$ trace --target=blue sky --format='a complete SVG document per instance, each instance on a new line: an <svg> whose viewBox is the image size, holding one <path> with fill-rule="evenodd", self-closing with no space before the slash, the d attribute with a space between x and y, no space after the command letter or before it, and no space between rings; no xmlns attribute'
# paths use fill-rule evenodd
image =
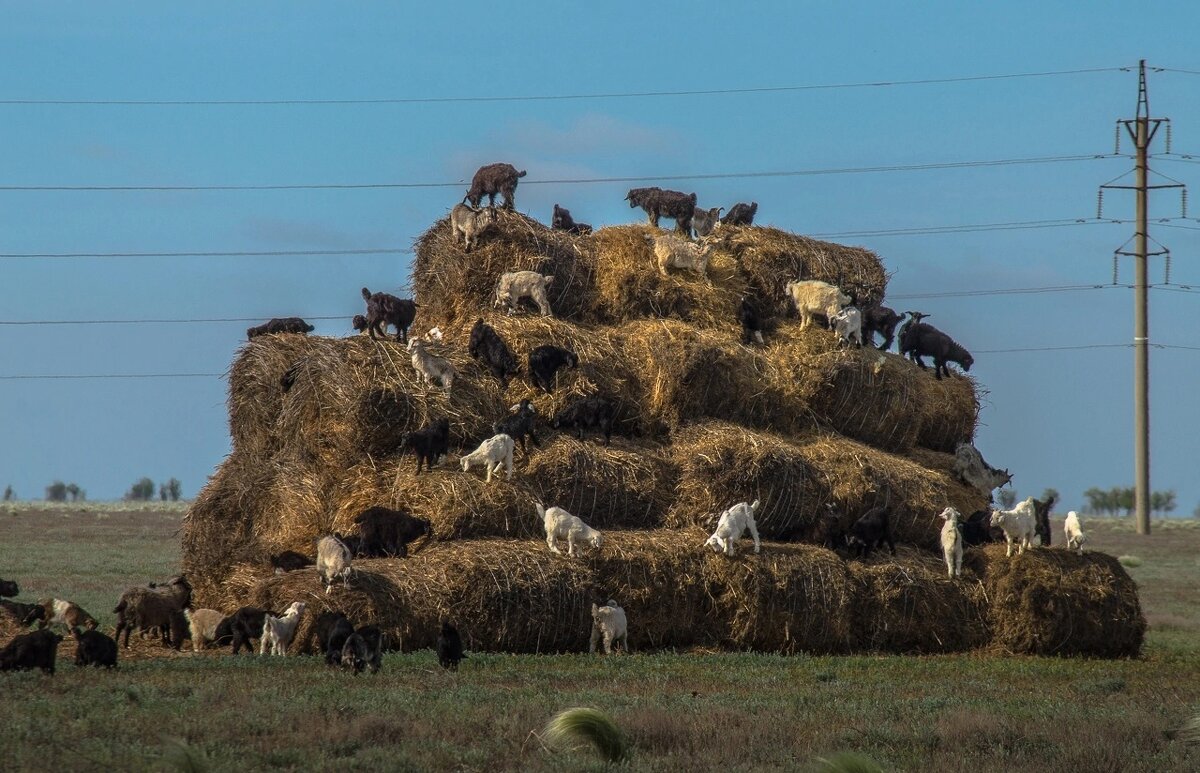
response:
<svg viewBox="0 0 1200 773"><path fill-rule="evenodd" d="M274 100L547 95L837 84L1119 67L1137 64L1200 71L1193 40L1200 9L1190 3L759 3L605 3L577 13L564 4L246 3L5 3L0 3L0 100ZM595 225L630 221L622 184L532 185L538 179L818 169L1111 153L1114 121L1134 114L1136 74L1109 72L1005 80L737 94L531 101L353 105L163 106L0 104L0 185L180 185L466 181L480 163L504 159L530 171L517 197L521 209L546 221L555 201ZM1128 343L1132 337L1132 291L1116 290L895 300L897 308L920 308L977 355L974 373L988 391L977 443L991 463L1013 469L1021 495L1056 486L1075 507L1084 488L1132 483L1132 351L1124 348L983 354L993 349ZM0 253L246 251L404 247L458 200L458 188L353 190L138 192L0 191ZM228 451L224 380L206 377L134 380L0 380L0 483L33 498L54 478L78 482L94 499L119 497L137 477L180 478L191 497ZM315 316L358 314L358 287L393 288L408 280L408 255L282 257L0 259L0 321ZM708 206L757 199L760 221L806 234L1094 217L1097 186L1132 167L1129 158L1049 164L825 176L721 179L682 183ZM890 295L1111 282L1113 251L1133 233L1129 224L845 239L878 251L893 274ZM225 372L247 323L0 326L0 375ZM1200 351L1158 348L1152 352L1153 488L1176 488L1184 514L1200 503L1195 467ZM1150 75L1152 113L1174 119L1173 151L1200 154L1200 75L1159 71ZM1152 291L1151 340L1193 347L1200 293ZM1172 282L1200 286L1200 231L1155 226L1151 234L1173 250ZM1164 157L1153 168L1182 181L1200 183L1200 166ZM1132 194L1108 193L1105 216L1131 217ZM1154 195L1152 216L1179 215L1175 192ZM317 322L317 333L342 334L344 322Z"/></svg>

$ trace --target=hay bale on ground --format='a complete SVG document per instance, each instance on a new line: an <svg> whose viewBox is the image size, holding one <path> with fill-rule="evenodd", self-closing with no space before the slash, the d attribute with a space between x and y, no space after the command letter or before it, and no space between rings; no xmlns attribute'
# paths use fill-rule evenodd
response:
<svg viewBox="0 0 1200 773"><path fill-rule="evenodd" d="M935 517L948 505L969 513L983 504L983 496L942 473L924 469L913 462L834 435L812 434L795 440L718 421L689 427L675 435L670 452L682 471L675 501L664 521L671 528L697 525L710 530L715 527L717 513L737 502L762 500L756 519L760 533L772 539L815 541L826 503L832 503L843 518L844 527L873 506L889 506L896 540L931 550L936 548L941 522Z"/></svg>
<svg viewBox="0 0 1200 773"><path fill-rule="evenodd" d="M988 600L988 622L993 633L992 648L1005 652L1038 655L1117 657L1136 657L1141 651L1146 625L1138 597L1136 585L1115 557L1095 551L1082 555L1066 550L1037 548L1006 558L1004 545L992 545L967 552L963 563L982 577Z"/></svg>

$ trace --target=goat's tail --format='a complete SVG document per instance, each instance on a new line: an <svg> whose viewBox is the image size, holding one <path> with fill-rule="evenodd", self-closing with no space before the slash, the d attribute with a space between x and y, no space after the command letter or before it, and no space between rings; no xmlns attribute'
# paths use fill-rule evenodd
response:
<svg viewBox="0 0 1200 773"><path fill-rule="evenodd" d="M757 511L758 508L760 504L760 500L759 499L755 499L753 503L749 506L752 511Z"/></svg>
<svg viewBox="0 0 1200 773"><path fill-rule="evenodd" d="M367 287L363 287L361 290L362 297L366 300L370 300L371 294Z"/></svg>
<svg viewBox="0 0 1200 773"><path fill-rule="evenodd" d="M526 170L522 170L517 173L517 177L520 178L526 176L527 172Z"/></svg>
<svg viewBox="0 0 1200 773"><path fill-rule="evenodd" d="M545 518L546 512L544 506L539 502L535 501L535 507L539 517L543 519Z"/></svg>

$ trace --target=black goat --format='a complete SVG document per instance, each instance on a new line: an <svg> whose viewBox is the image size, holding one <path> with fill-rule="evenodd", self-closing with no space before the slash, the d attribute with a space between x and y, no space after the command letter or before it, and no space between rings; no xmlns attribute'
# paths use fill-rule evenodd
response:
<svg viewBox="0 0 1200 773"><path fill-rule="evenodd" d="M528 398L510 408L514 413L502 419L493 425L493 433L498 434L505 434L511 436L514 441L519 442L523 453L528 455L526 437L532 441L536 447L540 448L540 443L534 432L534 428L536 417L536 409Z"/></svg>
<svg viewBox="0 0 1200 773"><path fill-rule="evenodd" d="M262 335L287 333L306 334L314 330L314 326L308 324L301 318L291 317L293 318L274 318L263 324L247 329L248 341Z"/></svg>
<svg viewBox="0 0 1200 773"><path fill-rule="evenodd" d="M354 520L358 526L362 541L361 548L361 557L408 557L408 544L419 537L431 534L432 530L429 522L413 516L405 511L392 509L380 506L373 506L358 514Z"/></svg>
<svg viewBox="0 0 1200 773"><path fill-rule="evenodd" d="M896 554L894 542L890 526L890 519L888 511L880 506L870 510L851 525L846 540L849 547L856 551L858 557L863 558L869 555L872 550L880 548L885 541L888 545L892 555Z"/></svg>
<svg viewBox="0 0 1200 773"><path fill-rule="evenodd" d="M507 389L509 377L519 372L519 366L516 359L507 345L497 332L481 318L475 322L470 334L468 352L471 357L481 362L501 383Z"/></svg>
<svg viewBox="0 0 1200 773"><path fill-rule="evenodd" d="M361 294L366 303L366 324L371 338L386 337L386 326L391 325L397 328L396 338L407 345L407 331L415 318L417 306L411 299L402 299L390 294L380 292L372 294L367 287L362 287Z"/></svg>
<svg viewBox="0 0 1200 773"><path fill-rule="evenodd" d="M315 564L314 560L296 551L286 550L277 555L271 555L269 560L271 566L275 569L277 574L300 570L306 568Z"/></svg>
<svg viewBox="0 0 1200 773"><path fill-rule="evenodd" d="M503 208L514 209L515 193L519 178L526 176L526 171L518 171L513 165L506 163L495 163L480 167L473 177L471 186L464 199L474 207L478 207L484 195L489 197L489 206L494 207L496 194L504 195Z"/></svg>
<svg viewBox="0 0 1200 773"><path fill-rule="evenodd" d="M328 665L336 665L340 659L341 653L346 640L354 633L354 627L345 614L339 611L324 611L317 616L311 629L304 650L310 652L314 638Z"/></svg>
<svg viewBox="0 0 1200 773"><path fill-rule="evenodd" d="M697 198L696 193L686 194L678 191L666 190L656 187L630 189L625 198L630 204L631 208L640 207L647 213L649 221L653 226L658 227L660 218L665 217L675 219L676 229L680 234L690 237Z"/></svg>
<svg viewBox="0 0 1200 773"><path fill-rule="evenodd" d="M44 616L44 608L40 605L0 599L0 611L12 616L15 622L22 627L26 626L34 620L39 619Z"/></svg>
<svg viewBox="0 0 1200 773"><path fill-rule="evenodd" d="M530 353L528 359L530 378L534 386L549 394L553 392L557 371L562 367L576 368L578 364L578 356L572 351L554 345L544 345L534 348Z"/></svg>
<svg viewBox="0 0 1200 773"><path fill-rule="evenodd" d="M762 319L759 313L757 305L749 296L743 295L739 306L738 319L742 328L742 343L748 345L753 341L759 344L764 344L762 333L763 327Z"/></svg>
<svg viewBox="0 0 1200 773"><path fill-rule="evenodd" d="M847 532L841 524L841 519L834 506L830 503L825 503L826 510L817 525L816 541L827 549L836 551L847 546Z"/></svg>
<svg viewBox="0 0 1200 773"><path fill-rule="evenodd" d="M1051 531L1050 527L1049 516L1058 498L1052 494L1046 501L1034 499L1035 521L1035 534L1039 536L1041 546L1051 546Z"/></svg>
<svg viewBox="0 0 1200 773"><path fill-rule="evenodd" d="M586 223L580 223L573 220L570 211L555 204L552 217L552 230L559 230L578 235L586 235L592 233L593 229L591 225Z"/></svg>
<svg viewBox="0 0 1200 773"><path fill-rule="evenodd" d="M716 226L720 221L720 213L723 207L716 207L708 209L704 209L696 207L693 214L693 229L696 237L702 237L710 235Z"/></svg>
<svg viewBox="0 0 1200 773"><path fill-rule="evenodd" d="M552 428L565 430L573 428L577 431L578 440L583 440L584 428L597 427L604 435L605 445L609 445L616 414L616 404L609 399L600 395L593 395L588 397L577 399L556 414L552 422Z"/></svg>
<svg viewBox="0 0 1200 773"><path fill-rule="evenodd" d="M439 664L446 670L457 671L459 662L466 658L463 649L461 638L456 628L449 621L443 621L441 625L441 631L436 643L436 648Z"/></svg>
<svg viewBox="0 0 1200 773"><path fill-rule="evenodd" d="M352 319L352 326L355 331L359 333L367 332L368 327L366 315L354 315Z"/></svg>
<svg viewBox="0 0 1200 773"><path fill-rule="evenodd" d="M268 611L257 607L249 606L243 606L231 615L222 620L216 629L215 643L222 645L228 642L232 642L232 654L237 655L243 646L253 655L252 639L260 639L263 631L264 618Z"/></svg>
<svg viewBox="0 0 1200 773"><path fill-rule="evenodd" d="M48 629L41 629L34 632L18 635L0 650L0 671L40 669L48 674L54 674L57 646L62 640L61 636Z"/></svg>
<svg viewBox="0 0 1200 773"><path fill-rule="evenodd" d="M862 335L864 343L869 346L874 346L874 339L875 333L879 333L884 338L884 342L877 348L881 351L888 351L894 342L896 327L903 317L890 308L879 305L863 308Z"/></svg>
<svg viewBox="0 0 1200 773"><path fill-rule="evenodd" d="M721 221L723 225L746 226L752 225L757 211L757 202L752 202L748 205L740 202L733 206Z"/></svg>
<svg viewBox="0 0 1200 773"><path fill-rule="evenodd" d="M359 628L347 638L342 648L341 661L343 666L351 668L356 676L368 667L372 673L378 672L381 665L383 639L381 631L375 626L368 625Z"/></svg>
<svg viewBox="0 0 1200 773"><path fill-rule="evenodd" d="M438 463L440 458L448 454L449 434L449 419L441 418L418 430L408 433L401 442L400 451L401 459L410 448L417 457L417 475L421 472L423 462L427 471L431 471L433 466Z"/></svg>
<svg viewBox="0 0 1200 773"><path fill-rule="evenodd" d="M111 669L116 667L118 650L116 640L96 630L84 630L76 626L71 631L77 643L75 665L80 667L91 666L103 667Z"/></svg>
<svg viewBox="0 0 1200 773"><path fill-rule="evenodd" d="M964 546L971 547L993 542L994 538L991 533L990 520L990 512L986 510L980 510L973 513L959 524L959 529L963 539Z"/></svg>
<svg viewBox="0 0 1200 773"><path fill-rule="evenodd" d="M935 376L939 381L944 375L949 376L947 362L957 362L965 371L969 371L974 359L967 350L955 342L948 335L925 323L915 323L902 332L900 355L909 355L913 361L923 369L927 368L921 357L928 356L934 357Z"/></svg>
<svg viewBox="0 0 1200 773"><path fill-rule="evenodd" d="M0 597L16 597L20 592L18 584L14 581L0 579Z"/></svg>

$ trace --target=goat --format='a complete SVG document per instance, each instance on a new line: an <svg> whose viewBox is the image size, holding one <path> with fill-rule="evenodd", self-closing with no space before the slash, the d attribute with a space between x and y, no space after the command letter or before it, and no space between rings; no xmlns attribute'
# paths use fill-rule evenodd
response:
<svg viewBox="0 0 1200 773"><path fill-rule="evenodd" d="M0 579L0 597L16 597L20 592L18 584L14 581Z"/></svg>
<svg viewBox="0 0 1200 773"><path fill-rule="evenodd" d="M23 627L44 616L45 612L44 608L38 605L0 599L0 611L5 613L12 617L15 623Z"/></svg>
<svg viewBox="0 0 1200 773"><path fill-rule="evenodd" d="M502 274L497 284L494 308L500 308L507 305L509 315L515 314L522 298L530 298L542 316L553 316L546 293L547 289L554 279L553 275L545 275L532 271L516 271Z"/></svg>
<svg viewBox="0 0 1200 773"><path fill-rule="evenodd" d="M380 506L373 506L359 513L354 520L359 527L359 531L362 538L361 553L362 557L397 557L406 558L408 554L408 544L418 538L432 533L431 524L426 520L415 517L405 511L392 509Z"/></svg>
<svg viewBox="0 0 1200 773"><path fill-rule="evenodd" d="M847 538L847 545L854 550L859 558L864 558L869 555L872 550L880 548L885 541L888 545L892 555L896 555L895 546L890 526L890 517L888 511L881 507L876 507L865 513L851 525Z"/></svg>
<svg viewBox="0 0 1200 773"><path fill-rule="evenodd" d="M1084 544L1087 538L1082 529L1077 511L1069 511L1064 522L1064 531L1066 538L1066 547L1069 550L1077 547L1081 555L1084 553Z"/></svg>
<svg viewBox="0 0 1200 773"><path fill-rule="evenodd" d="M263 324L248 328L247 333L248 341L262 335L291 333L306 334L314 330L314 326L308 324L301 318L293 317L289 318L274 318Z"/></svg>
<svg viewBox="0 0 1200 773"><path fill-rule="evenodd" d="M194 652L203 650L208 643L216 641L218 637L217 632L225 618L225 614L213 609L202 608L195 610L185 609L183 613L188 624Z"/></svg>
<svg viewBox="0 0 1200 773"><path fill-rule="evenodd" d="M472 465L483 464L486 472L486 482L490 482L494 473L498 474L503 467L508 479L512 479L513 453L515 444L513 438L505 434L498 434L488 439L483 441L477 449L469 454L461 457L460 463L464 472L468 471Z"/></svg>
<svg viewBox="0 0 1200 773"><path fill-rule="evenodd" d="M713 548L714 552L724 552L726 556L731 557L735 555L736 543L742 536L744 532L748 530L754 542L754 554L760 554L761 545L754 515L761 502L757 499L752 503L741 502L729 508L720 515L716 529L704 544Z"/></svg>
<svg viewBox="0 0 1200 773"><path fill-rule="evenodd" d="M578 356L572 351L554 345L541 345L531 351L528 358L530 379L536 387L548 394L552 393L555 385L557 371L562 367L574 368L578 367Z"/></svg>
<svg viewBox="0 0 1200 773"><path fill-rule="evenodd" d="M495 196L502 193L504 199L501 207L512 210L515 204L515 190L521 177L526 176L526 170L518 171L513 165L506 163L493 163L479 168L473 176L471 186L463 200L475 207L480 206L483 196L487 195L489 199L489 207L495 208Z"/></svg>
<svg viewBox="0 0 1200 773"><path fill-rule="evenodd" d="M624 652L629 653L627 618L626 613L615 601L610 599L604 606L592 603L592 629L589 647L589 654L595 654L598 645L602 639L605 655L611 655L615 647L619 645Z"/></svg>
<svg viewBox="0 0 1200 773"><path fill-rule="evenodd" d="M325 611L318 615L309 634L309 638L305 650L309 650L311 646L311 640L315 638L321 651L324 655L327 665L335 665L339 662L345 642L354 632L354 627L345 614L339 611Z"/></svg>
<svg viewBox="0 0 1200 773"><path fill-rule="evenodd" d="M878 305L874 305L863 308L862 336L865 344L873 347L875 334L879 333L884 339L883 343L877 349L881 351L888 351L894 342L896 326L904 318L889 307Z"/></svg>
<svg viewBox="0 0 1200 773"><path fill-rule="evenodd" d="M352 326L355 331L360 334L363 333L368 332L367 316L359 314L352 317Z"/></svg>
<svg viewBox="0 0 1200 773"><path fill-rule="evenodd" d="M979 451L972 445L968 443L959 443L955 450L955 458L952 470L953 474L965 483L974 487L981 492L990 496L994 489L1010 483L1013 476L1007 469L999 470L988 465L983 459Z"/></svg>
<svg viewBox="0 0 1200 773"><path fill-rule="evenodd" d="M427 471L431 471L433 466L440 463L441 458L447 454L449 449L449 419L441 418L418 430L409 433L405 436L400 445L400 458L411 448L417 459L417 474L420 474L423 462Z"/></svg>
<svg viewBox="0 0 1200 773"><path fill-rule="evenodd" d="M376 626L368 625L359 628L347 638L343 646L341 660L343 667L351 668L356 676L368 667L373 674L380 671L383 640L382 633Z"/></svg>
<svg viewBox="0 0 1200 773"><path fill-rule="evenodd" d="M115 668L117 664L118 647L114 639L99 631L93 630L86 630L76 627L70 630L77 643L75 663L77 667L95 666L110 669Z"/></svg>
<svg viewBox="0 0 1200 773"><path fill-rule="evenodd" d="M457 672L460 661L468 657L464 654L462 641L458 631L449 621L442 621L441 630L436 642L436 652L440 666L444 669Z"/></svg>
<svg viewBox="0 0 1200 773"><path fill-rule="evenodd" d="M862 315L859 309L851 305L843 308L833 315L829 320L830 325L839 336L839 343L854 344L859 347L863 347L862 320Z"/></svg>
<svg viewBox="0 0 1200 773"><path fill-rule="evenodd" d="M660 218L665 217L675 219L676 229L681 235L690 236L697 198L695 193L687 194L678 191L666 190L656 187L630 189L625 198L630 204L631 208L640 207L646 212L651 225L658 227Z"/></svg>
<svg viewBox="0 0 1200 773"><path fill-rule="evenodd" d="M373 294L364 286L360 292L366 304L366 325L372 341L378 337L386 339L386 326L391 325L397 328L395 340L408 344L407 332L415 318L418 305L409 299L402 299L388 293L378 292Z"/></svg>
<svg viewBox="0 0 1200 773"><path fill-rule="evenodd" d="M963 549L963 537L960 531L961 513L952 507L946 507L940 516L944 521L940 534L940 540L944 558L947 565L948 575L951 579L955 576L961 575L961 569Z"/></svg>
<svg viewBox="0 0 1200 773"><path fill-rule="evenodd" d="M37 616L38 628L42 629L55 624L62 625L68 629L78 626L83 626L90 630L95 629L99 622L74 602L53 598L39 600L38 604L43 610L41 614Z"/></svg>
<svg viewBox="0 0 1200 773"><path fill-rule="evenodd" d="M141 586L127 589L122 595L113 611L117 614L116 637L119 641L124 631L123 647L128 648L130 631L137 630L161 629L163 642L177 650L181 648L187 626L183 611L191 605L192 589L185 576L180 575L172 578L165 584L149 587Z"/></svg>
<svg viewBox="0 0 1200 773"><path fill-rule="evenodd" d="M708 284L712 283L707 274L707 266L711 256L711 245L704 243L698 244L670 234L653 237L653 251L658 269L661 275L668 276L668 267L684 269L700 275Z"/></svg>
<svg viewBox="0 0 1200 773"><path fill-rule="evenodd" d="M349 548L336 536L324 536L317 542L317 572L325 586L326 595L331 591L334 580L340 577L343 582L343 587L348 589L352 557Z"/></svg>
<svg viewBox="0 0 1200 773"><path fill-rule="evenodd" d="M475 323L470 334L468 352L471 357L481 362L501 383L503 387L507 388L510 376L519 373L519 367L516 359L506 343L494 329L480 318Z"/></svg>
<svg viewBox="0 0 1200 773"><path fill-rule="evenodd" d="M980 510L974 512L959 524L962 535L964 546L971 547L993 542L990 526L990 512L986 510Z"/></svg>
<svg viewBox="0 0 1200 773"><path fill-rule="evenodd" d="M697 207L694 210L692 222L694 232L696 237L704 237L710 235L720 221L720 213L723 207L718 207L707 209L708 210Z"/></svg>
<svg viewBox="0 0 1200 773"><path fill-rule="evenodd" d="M968 372L973 362L973 358L967 350L955 342L948 335L925 323L915 323L903 332L900 343L900 354L910 356L913 362L923 369L928 369L922 358L929 355L934 359L935 376L939 381L944 375L949 376L947 362L955 362L963 368L964 372Z"/></svg>
<svg viewBox="0 0 1200 773"><path fill-rule="evenodd" d="M851 302L851 298L837 287L818 280L789 281L785 286L785 290L800 318L802 331L810 325L814 314L821 314L829 320L846 305Z"/></svg>
<svg viewBox="0 0 1200 773"><path fill-rule="evenodd" d="M721 221L723 225L738 226L748 226L752 224L757 211L757 202L752 202L748 205L740 202L732 206L729 211Z"/></svg>
<svg viewBox="0 0 1200 773"><path fill-rule="evenodd" d="M846 547L846 531L841 522L841 518L832 503L825 503L826 512L822 514L821 519L818 524L815 541L827 549L834 551Z"/></svg>
<svg viewBox="0 0 1200 773"><path fill-rule="evenodd" d="M275 570L275 574L281 574L306 568L315 564L314 560L295 551L286 550L277 555L271 555L269 558L269 563Z"/></svg>
<svg viewBox="0 0 1200 773"><path fill-rule="evenodd" d="M263 633L264 621L268 611L257 607L249 606L243 606L218 624L214 641L217 645L232 642L232 654L238 655L244 645L251 654L254 650L251 639L261 639Z"/></svg>
<svg viewBox="0 0 1200 773"><path fill-rule="evenodd" d="M593 395L586 397L578 398L557 413L553 418L551 424L552 428L559 430L575 429L579 440L583 440L585 428L597 427L603 434L605 446L610 444L617 407L613 401L601 395Z"/></svg>
<svg viewBox="0 0 1200 773"><path fill-rule="evenodd" d="M260 656L267 654L268 649L272 655L285 655L294 637L299 620L306 607L305 602L293 602L285 612L283 616L277 617L268 613L264 615L263 629L259 647Z"/></svg>
<svg viewBox="0 0 1200 773"><path fill-rule="evenodd" d="M497 217L495 209L490 207L478 209L462 203L458 203L452 209L450 215L451 234L453 240L457 245L460 232L462 234L464 252L469 253L474 245L478 244L479 238L495 224Z"/></svg>
<svg viewBox="0 0 1200 773"><path fill-rule="evenodd" d="M554 206L551 224L552 229L563 231L577 235L586 235L592 233L593 229L591 225L586 223L578 223L574 221L569 210L561 207L556 203Z"/></svg>
<svg viewBox="0 0 1200 773"><path fill-rule="evenodd" d="M738 319L742 329L742 343L748 345L753 341L761 345L765 342L762 335L763 322L756 304L748 295L743 295L741 299L738 314Z"/></svg>
<svg viewBox="0 0 1200 773"><path fill-rule="evenodd" d="M423 339L414 338L408 345L408 349L412 354L412 364L424 384L431 385L436 379L449 395L457 372L455 366L448 360L428 352L426 348L427 344Z"/></svg>
<svg viewBox="0 0 1200 773"><path fill-rule="evenodd" d="M520 442L523 454L528 456L526 438L532 441L535 446L540 448L540 443L534 431L534 427L537 413L535 408L529 399L525 399L510 408L513 413L493 425L493 433L508 435L516 442Z"/></svg>
<svg viewBox="0 0 1200 773"><path fill-rule="evenodd" d="M992 509L990 524L1003 530L1007 546L1006 557L1011 557L1013 544L1018 544L1018 555L1023 554L1024 549L1032 546L1032 539L1034 535L1035 515L1033 497L1029 497L1011 510Z"/></svg>
<svg viewBox="0 0 1200 773"><path fill-rule="evenodd" d="M567 556L574 556L576 543L585 541L599 551L603 542L602 534L590 527L579 518L560 507L553 506L547 509L539 502L535 502L535 508L538 515L542 520L548 546L553 553L562 554L557 545L559 539L566 539L568 546Z"/></svg>
<svg viewBox="0 0 1200 773"><path fill-rule="evenodd" d="M1035 533L1040 539L1041 545L1047 547L1051 545L1051 531L1049 519L1050 514L1058 498L1053 494L1044 501L1036 499L1034 501L1035 515Z"/></svg>
<svg viewBox="0 0 1200 773"><path fill-rule="evenodd" d="M55 662L58 644L62 641L62 636L49 630L41 629L34 632L18 635L0 650L0 671L21 670L39 668L44 672L51 675L55 673Z"/></svg>

